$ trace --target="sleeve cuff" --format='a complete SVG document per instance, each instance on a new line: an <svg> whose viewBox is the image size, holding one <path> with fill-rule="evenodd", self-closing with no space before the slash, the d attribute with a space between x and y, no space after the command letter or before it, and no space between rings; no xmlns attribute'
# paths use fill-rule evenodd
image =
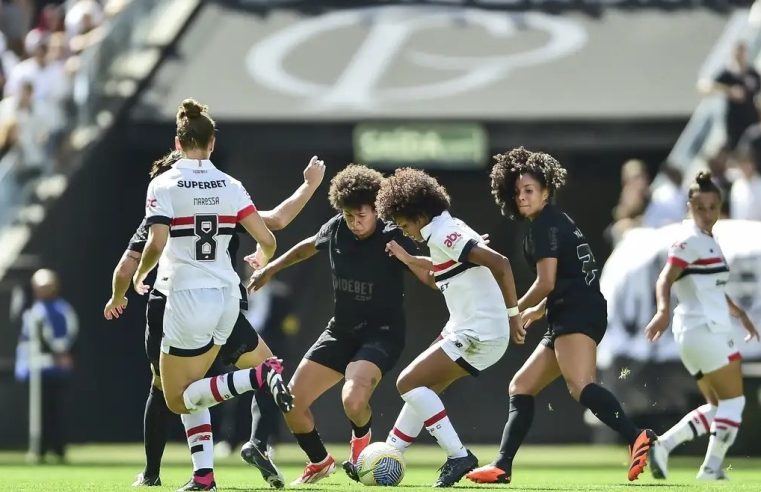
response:
<svg viewBox="0 0 761 492"><path fill-rule="evenodd" d="M689 264L688 262L684 260L674 256L669 256L667 262L673 265L677 266L681 268L686 268Z"/></svg>
<svg viewBox="0 0 761 492"><path fill-rule="evenodd" d="M155 216L146 217L145 222L146 226L150 226L154 224L160 224L170 226L171 224L171 218L164 216L157 215Z"/></svg>
<svg viewBox="0 0 761 492"><path fill-rule="evenodd" d="M240 221L257 211L256 207L252 204L251 204L246 207L240 210L237 214L237 221Z"/></svg>
<svg viewBox="0 0 761 492"><path fill-rule="evenodd" d="M458 258L458 262L463 263L467 263L467 258L471 250L477 245L477 241L474 239L469 239L467 243L464 245Z"/></svg>

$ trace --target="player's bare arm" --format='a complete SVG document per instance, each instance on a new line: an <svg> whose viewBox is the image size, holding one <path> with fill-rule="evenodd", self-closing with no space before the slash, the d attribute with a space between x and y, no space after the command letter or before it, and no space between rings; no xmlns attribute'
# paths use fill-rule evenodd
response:
<svg viewBox="0 0 761 492"><path fill-rule="evenodd" d="M275 260L262 268L255 270L249 281L247 287L249 291L256 291L265 285L271 279L273 275L282 270L307 259L315 255L318 251L316 247L316 235L303 240Z"/></svg>
<svg viewBox="0 0 761 492"><path fill-rule="evenodd" d="M325 170L325 163L316 156L313 156L303 172L304 182L296 189L292 195L278 205L274 209L259 212L262 219L267 226L272 231L282 230L294 220L312 197L324 178Z"/></svg>
<svg viewBox="0 0 761 492"><path fill-rule="evenodd" d="M645 329L645 335L647 339L653 342L658 340L669 324L671 292L671 287L676 280L681 274L684 268L668 262L661 272L656 283L655 295L656 294L657 311Z"/></svg>
<svg viewBox="0 0 761 492"><path fill-rule="evenodd" d="M389 256L393 256L406 265L413 274L425 285L433 289L438 290L432 273L433 267L432 261L429 257L412 255L408 252L400 245L396 241L392 240L387 243L385 249Z"/></svg>
<svg viewBox="0 0 761 492"><path fill-rule="evenodd" d="M755 338L757 341L761 341L759 334L752 320L748 316L746 312L732 300L726 293L725 296L731 316L739 320L744 329L749 333L745 336L745 341L748 342Z"/></svg>
<svg viewBox="0 0 761 492"><path fill-rule="evenodd" d="M149 290L149 286L145 285L144 282L148 274L155 268L168 241L169 235L169 226L164 224L152 224L149 229L149 236L136 272L133 277L134 290L139 294L144 296Z"/></svg>
<svg viewBox="0 0 761 492"><path fill-rule="evenodd" d="M523 311L537 305L551 293L555 287L557 272L557 258L549 257L538 259L536 264L537 276L535 280L529 289L518 302L519 311Z"/></svg>
<svg viewBox="0 0 761 492"><path fill-rule="evenodd" d="M267 264L274 254L276 249L276 241L274 236L265 224L258 212L254 212L240 220L240 223L257 243L257 249L255 255L256 261L258 265L263 266Z"/></svg>
<svg viewBox="0 0 761 492"><path fill-rule="evenodd" d="M137 269L141 257L141 253L126 249L112 275L112 294L104 309L104 317L108 320L120 317L127 305L128 301L126 297L126 293L129 288L132 278Z"/></svg>

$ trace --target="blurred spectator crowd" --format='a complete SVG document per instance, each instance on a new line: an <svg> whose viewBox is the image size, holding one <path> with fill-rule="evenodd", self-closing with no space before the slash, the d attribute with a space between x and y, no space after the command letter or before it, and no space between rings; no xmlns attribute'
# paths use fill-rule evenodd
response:
<svg viewBox="0 0 761 492"><path fill-rule="evenodd" d="M0 0L0 208L7 212L13 205L27 201L39 179L61 171L61 164L67 148L67 137L73 110L71 100L73 76L80 66L80 55L86 48L100 42L106 30L108 19L123 9L129 0ZM8 213L0 215L0 226L9 220Z"/></svg>

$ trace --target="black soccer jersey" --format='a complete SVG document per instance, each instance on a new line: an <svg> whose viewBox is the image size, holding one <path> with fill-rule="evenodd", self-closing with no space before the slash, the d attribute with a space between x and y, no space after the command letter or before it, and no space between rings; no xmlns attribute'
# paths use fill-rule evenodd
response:
<svg viewBox="0 0 761 492"><path fill-rule="evenodd" d="M563 304L594 303L605 302L599 288L599 269L592 251L583 234L570 217L553 205L547 205L531 223L525 237L523 246L526 259L534 273L536 273L536 263L543 258L557 258L557 269L555 287L547 298L548 316L555 309L560 309Z"/></svg>
<svg viewBox="0 0 761 492"><path fill-rule="evenodd" d="M403 272L407 267L397 259L388 255L385 251L385 246L389 241L394 240L410 253L416 255L420 253L413 241L405 236L397 226L379 219L374 233L368 238L360 240L350 231L340 213L322 226L316 237L315 245L318 250L328 249L333 279L335 309L335 319L336 329L356 330L368 325L404 325L403 302L404 295L403 280Z"/></svg>

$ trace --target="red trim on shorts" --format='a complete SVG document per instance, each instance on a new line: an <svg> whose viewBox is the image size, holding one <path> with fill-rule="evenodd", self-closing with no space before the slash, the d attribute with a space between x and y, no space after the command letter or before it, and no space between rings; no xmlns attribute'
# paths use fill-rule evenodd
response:
<svg viewBox="0 0 761 492"><path fill-rule="evenodd" d="M435 272L439 272L451 267L455 265L457 262L453 260L449 260L443 263L433 265L433 271Z"/></svg>
<svg viewBox="0 0 761 492"><path fill-rule="evenodd" d="M686 268L689 264L684 260L680 258L673 256L669 256L666 262L672 264L681 268Z"/></svg>
<svg viewBox="0 0 761 492"><path fill-rule="evenodd" d="M217 376L210 378L210 387L213 398L214 397L215 401L220 402L224 401L218 389Z"/></svg>
<svg viewBox="0 0 761 492"><path fill-rule="evenodd" d="M709 258L699 259L693 262L692 264L697 265L710 265L714 264L723 263L724 262L723 258L719 257L715 257L713 258Z"/></svg>
<svg viewBox="0 0 761 492"><path fill-rule="evenodd" d="M740 352L736 352L728 356L728 360L731 362L736 361L738 361L742 359L741 353Z"/></svg>
<svg viewBox="0 0 761 492"><path fill-rule="evenodd" d="M403 441L407 442L408 443L412 443L414 440L414 438L405 434L395 427L394 428L393 426L392 433Z"/></svg>
<svg viewBox="0 0 761 492"><path fill-rule="evenodd" d="M188 432L186 433L188 438L193 436L194 435L204 433L210 433L212 432L212 428L211 424L203 424L192 428L186 431Z"/></svg>
<svg viewBox="0 0 761 492"><path fill-rule="evenodd" d="M704 414L697 410L695 410L695 412L698 416L702 423L706 431L706 432L710 432L710 426L707 419L704 415Z"/></svg>
<svg viewBox="0 0 761 492"><path fill-rule="evenodd" d="M442 410L442 411L434 415L428 419L424 421L424 426L429 427L441 420L447 416L446 410Z"/></svg>
<svg viewBox="0 0 761 492"><path fill-rule="evenodd" d="M237 221L240 221L257 211L256 207L252 204L251 204L246 207L240 210L237 214Z"/></svg>
<svg viewBox="0 0 761 492"><path fill-rule="evenodd" d="M718 424L722 424L733 427L738 428L740 427L740 423L724 418L714 418L714 423Z"/></svg>

